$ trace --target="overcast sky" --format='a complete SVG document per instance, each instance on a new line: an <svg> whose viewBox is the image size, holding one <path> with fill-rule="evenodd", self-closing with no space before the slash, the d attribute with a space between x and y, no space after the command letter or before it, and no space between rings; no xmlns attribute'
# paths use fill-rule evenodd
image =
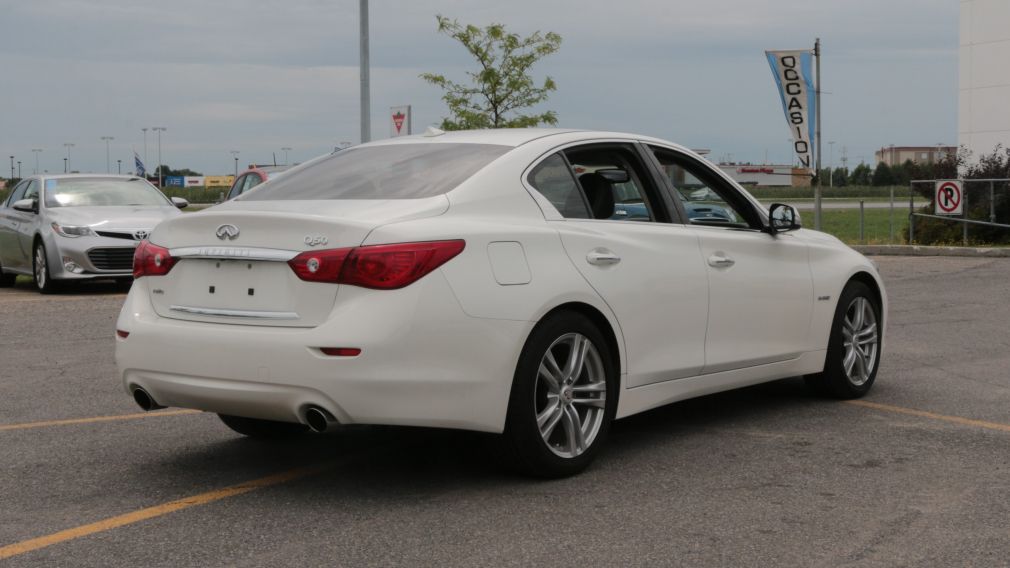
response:
<svg viewBox="0 0 1010 568"><path fill-rule="evenodd" d="M788 132L763 50L807 48L818 35L824 44L823 80L824 162L829 162L829 141L834 141L834 163L840 166L842 147L847 147L850 167L883 145L956 144L958 1L952 0L623 0L619 2L552 0L371 0L372 137L388 137L387 109L392 105L413 104L415 133L439 122L446 111L438 90L417 78L420 72L435 71L458 79L473 62L456 42L435 32L435 13L480 25L497 22L516 32L553 31L564 37L561 50L534 68L535 77L552 76L559 87L544 107L557 111L562 127L618 130L653 135L739 161L786 161ZM73 170L105 171L105 136L111 136L111 170L123 159L124 172L132 168L132 150L145 154L142 127L163 126L162 161L173 167L187 167L212 175L232 172L232 150L240 150L240 163L284 161L282 147L291 147L290 161L302 161L359 138L358 0L0 0L0 172L8 172L10 154L22 161L22 174L34 171L33 148L40 148L40 170L62 171L68 141ZM148 167L156 165L157 138L148 132Z"/></svg>

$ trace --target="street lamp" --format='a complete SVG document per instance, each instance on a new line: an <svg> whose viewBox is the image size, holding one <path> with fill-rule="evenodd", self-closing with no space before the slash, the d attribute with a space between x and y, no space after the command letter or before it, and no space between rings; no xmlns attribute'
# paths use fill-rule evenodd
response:
<svg viewBox="0 0 1010 568"><path fill-rule="evenodd" d="M39 154L44 150L36 148L31 150L35 155L35 174L38 174L39 168Z"/></svg>
<svg viewBox="0 0 1010 568"><path fill-rule="evenodd" d="M241 152L237 150L232 150L229 152L233 155L234 161L234 169L235 173L234 174L236 178L238 175L238 156Z"/></svg>
<svg viewBox="0 0 1010 568"><path fill-rule="evenodd" d="M117 159L117 173L121 175L121 164L122 160L121 159Z"/></svg>
<svg viewBox="0 0 1010 568"><path fill-rule="evenodd" d="M115 138L111 136L102 136L101 139L106 142L107 150L107 173L111 173L110 160L110 142Z"/></svg>
<svg viewBox="0 0 1010 568"><path fill-rule="evenodd" d="M829 141L829 187L833 187L833 174L834 170L833 161L833 146L835 143L835 141Z"/></svg>
<svg viewBox="0 0 1010 568"><path fill-rule="evenodd" d="M148 165L147 141L146 135L149 128L145 127L140 129L143 131L144 151L144 161L145 169ZM146 172L145 175L146 178Z"/></svg>
<svg viewBox="0 0 1010 568"><path fill-rule="evenodd" d="M65 160L65 173L68 173L71 167L70 158L70 148L76 146L72 143L65 143L63 144L67 149L67 156Z"/></svg>
<svg viewBox="0 0 1010 568"><path fill-rule="evenodd" d="M168 129L164 127L151 127L151 130L158 133L158 159L159 163L157 167L158 175L158 186L159 188L163 187L162 180L162 173L161 140L161 133Z"/></svg>
<svg viewBox="0 0 1010 568"><path fill-rule="evenodd" d="M68 160L67 158L63 158L64 164L64 172L65 174L68 173Z"/></svg>
<svg viewBox="0 0 1010 568"><path fill-rule="evenodd" d="M284 151L285 155L285 165L289 165L288 158L288 152L292 150L292 148L288 147L282 147L281 150Z"/></svg>
<svg viewBox="0 0 1010 568"><path fill-rule="evenodd" d="M15 175L14 160L15 157L12 155L10 156L11 164L11 179L14 179Z"/></svg>
<svg viewBox="0 0 1010 568"><path fill-rule="evenodd" d="M21 162L19 159L17 162L17 168L18 178L21 178Z"/></svg>

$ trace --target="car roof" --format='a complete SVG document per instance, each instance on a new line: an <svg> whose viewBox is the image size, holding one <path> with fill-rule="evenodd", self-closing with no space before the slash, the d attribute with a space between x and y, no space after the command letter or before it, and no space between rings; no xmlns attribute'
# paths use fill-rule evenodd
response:
<svg viewBox="0 0 1010 568"><path fill-rule="evenodd" d="M687 150L687 148L669 141L653 137L630 133L621 132L575 129L551 128L504 128L502 129L466 130L456 131L442 131L435 129L433 133L429 133L379 140L358 146L373 146L418 143L494 144L514 147L550 137L559 137L563 135L568 138L585 139L614 139L637 140L661 144Z"/></svg>
<svg viewBox="0 0 1010 568"><path fill-rule="evenodd" d="M87 179L91 178L96 179L103 179L116 178L124 180L139 179L144 179L140 176L132 175L110 174L84 173L78 173L76 174L35 174L27 177L24 179L30 179L34 178L43 179Z"/></svg>

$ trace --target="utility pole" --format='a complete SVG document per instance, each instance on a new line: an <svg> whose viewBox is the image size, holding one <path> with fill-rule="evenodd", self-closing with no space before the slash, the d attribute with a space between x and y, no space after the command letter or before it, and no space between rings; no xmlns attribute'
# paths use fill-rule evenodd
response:
<svg viewBox="0 0 1010 568"><path fill-rule="evenodd" d="M359 18L360 30L359 39L360 61L359 65L360 77L360 129L361 143L370 142L370 86L369 63L369 36L368 13L368 0L359 0Z"/></svg>
<svg viewBox="0 0 1010 568"><path fill-rule="evenodd" d="M107 173L111 173L110 158L110 142L115 138L111 136L102 136L101 139L106 142L107 150Z"/></svg>
<svg viewBox="0 0 1010 568"><path fill-rule="evenodd" d="M158 159L159 163L157 167L158 173L158 187L161 188L163 187L162 178L162 173L161 166L162 168L161 141L161 133L168 129L164 127L151 127L151 130L158 133Z"/></svg>
<svg viewBox="0 0 1010 568"><path fill-rule="evenodd" d="M817 155L816 162L815 210L814 229L821 231L822 203L822 184L820 179L821 165L822 160L821 131L822 126L821 121L821 93L822 87L820 66L821 48L820 39L816 38L814 50L816 83L815 87L816 123L816 132L815 130Z"/></svg>
<svg viewBox="0 0 1010 568"><path fill-rule="evenodd" d="M147 143L147 139L146 135L149 128L148 127L144 127L140 129L143 131L144 153L144 163L145 169L149 164L148 160ZM145 175L146 178L146 172Z"/></svg>
<svg viewBox="0 0 1010 568"><path fill-rule="evenodd" d="M281 150L284 151L285 155L285 165L289 165L288 158L288 152L292 150L292 148L288 147L282 147Z"/></svg>
<svg viewBox="0 0 1010 568"><path fill-rule="evenodd" d="M39 173L39 154L44 150L36 148L31 150L35 155L35 169L34 173L37 174Z"/></svg>
<svg viewBox="0 0 1010 568"><path fill-rule="evenodd" d="M241 152L237 150L231 150L230 152L233 156L234 160L234 164L235 172L234 174L236 178L238 175L238 160L239 160L238 156Z"/></svg>
<svg viewBox="0 0 1010 568"><path fill-rule="evenodd" d="M65 143L63 144L67 149L67 156L65 160L66 162L65 169L65 173L69 173L71 169L70 153L70 149L76 145L72 143Z"/></svg>

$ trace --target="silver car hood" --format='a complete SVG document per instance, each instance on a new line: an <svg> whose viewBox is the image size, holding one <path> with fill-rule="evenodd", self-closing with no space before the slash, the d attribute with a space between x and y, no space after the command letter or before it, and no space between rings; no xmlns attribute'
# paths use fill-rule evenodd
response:
<svg viewBox="0 0 1010 568"><path fill-rule="evenodd" d="M131 229L152 229L162 221L183 214L176 207L167 206L99 206L77 207L56 207L47 209L47 213L50 220L62 224L74 226L87 225L96 230Z"/></svg>

